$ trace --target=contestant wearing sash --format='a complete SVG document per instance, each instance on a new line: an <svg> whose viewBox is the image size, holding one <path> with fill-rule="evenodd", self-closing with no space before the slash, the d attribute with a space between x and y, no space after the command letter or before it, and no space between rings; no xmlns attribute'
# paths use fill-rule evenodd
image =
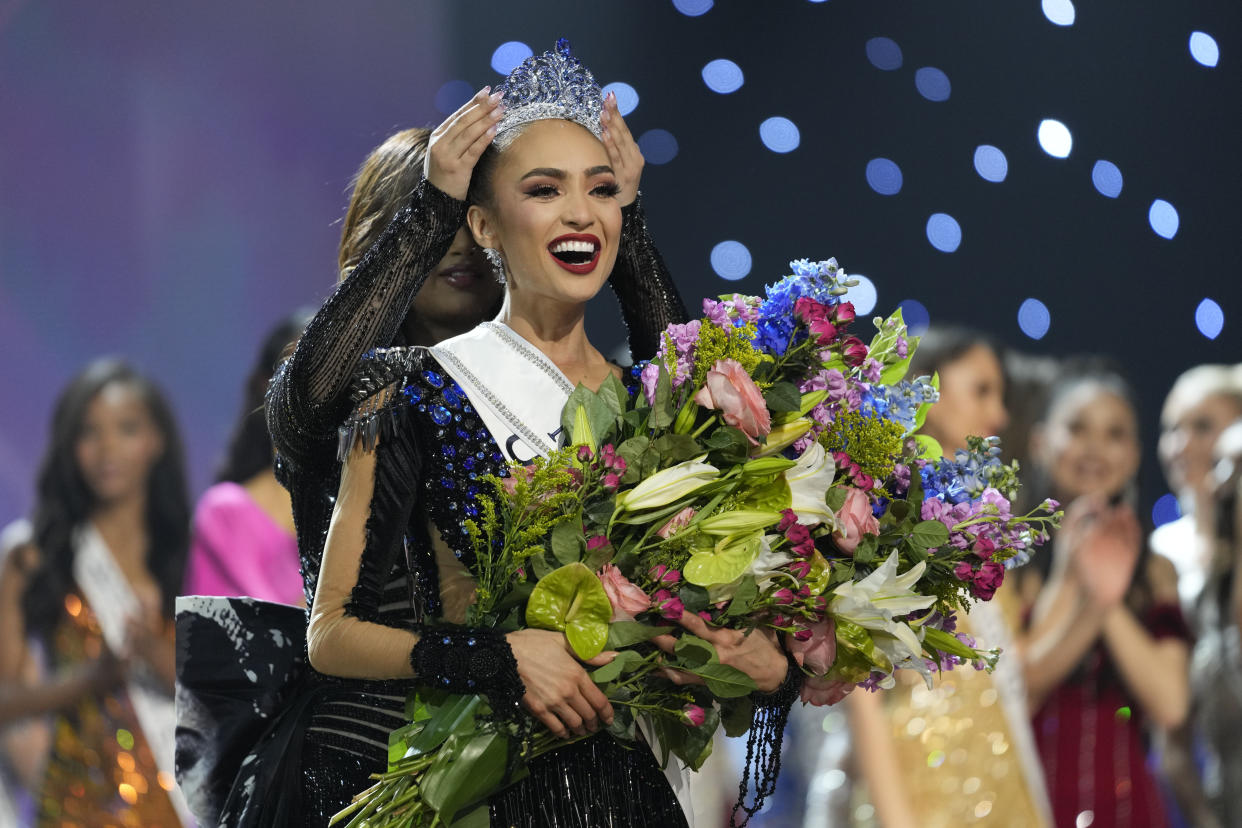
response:
<svg viewBox="0 0 1242 828"><path fill-rule="evenodd" d="M29 714L53 713L47 758L33 793L38 826L176 825L191 824L173 780L173 679L172 602L180 584L187 546L189 514L180 441L168 404L152 383L123 363L107 360L92 364L67 387L56 404L49 447L40 468L32 538L9 555L0 578L0 679L7 701Z"/></svg>
<svg viewBox="0 0 1242 828"><path fill-rule="evenodd" d="M285 372L322 372L305 387L326 396L335 384L350 383L357 412L341 431L343 471L322 560L303 560L308 580L315 588L308 642L314 682L301 752L305 824L322 824L385 766L387 732L402 721L403 696L417 681L488 693L498 706L521 704L556 734L595 732L612 712L559 634L530 630L504 636L485 630L438 626L434 635L419 635L425 620L459 621L471 596L461 519L472 507L473 479L557 446L560 411L574 383L597 384L616 369L589 343L583 327L583 308L611 274L631 326L631 347L639 357L652 354L659 330L684 314L666 273L642 230L641 213L620 208L621 168L633 172L632 145L613 106L602 125L603 100L589 72L562 48L527 61L506 81L503 113L484 97L437 132L457 156L438 168L433 142L430 180L416 196L415 205L354 273L365 273L371 257L433 260L467 213L464 199L471 171L469 220L474 236L500 263L507 282L506 302L498 319L436 348L388 348L347 364L348 349L317 353L313 324ZM626 750L601 734L549 755L491 803L493 825L679 825L685 820L672 789L649 752ZM752 673L761 689L774 690L787 678L786 656L766 637L752 635L740 644L720 643L721 658ZM364 328L385 302L328 304L316 322L342 340L341 327ZM439 239L403 234L415 216L440 230ZM284 399L269 414L280 446ZM286 376L272 395L299 393ZM491 145L475 169L474 156ZM619 252L626 265L613 274Z"/></svg>

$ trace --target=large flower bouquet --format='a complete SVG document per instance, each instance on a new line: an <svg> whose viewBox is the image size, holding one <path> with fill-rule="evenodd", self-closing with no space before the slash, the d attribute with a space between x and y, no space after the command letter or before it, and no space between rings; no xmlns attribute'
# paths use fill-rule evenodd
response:
<svg viewBox="0 0 1242 828"><path fill-rule="evenodd" d="M1016 465L1003 465L995 439L979 439L950 459L918 431L937 394L936 378L905 376L918 339L909 335L899 312L879 320L869 345L853 333L855 309L843 297L851 283L835 262L800 261L761 297L737 295L703 302L704 318L668 328L655 360L635 367L630 387L612 377L597 390L578 387L563 410L567 447L494 479L469 526L478 596L467 623L507 631L528 627L561 631L583 661L611 649L616 658L589 673L614 705L613 737L637 744L641 726L667 762L670 753L695 770L706 760L718 727L735 737L750 727L755 684L745 673L720 662L712 643L676 625L690 612L710 626L780 635L805 674L803 701L831 705L855 685L890 687L895 669L911 668L925 675L962 664L990 669L998 655L953 632L957 612L991 597L1011 563L1025 559L1057 518L1054 502L1017 517L1009 509L1018 488ZM519 776L528 760L565 743L530 721L495 715L485 698L427 690L412 695L407 705L409 724L390 735L390 770L336 818L355 826L486 825L485 799ZM651 641L676 629L681 633L671 654ZM703 684L673 683L668 668L695 675Z"/></svg>

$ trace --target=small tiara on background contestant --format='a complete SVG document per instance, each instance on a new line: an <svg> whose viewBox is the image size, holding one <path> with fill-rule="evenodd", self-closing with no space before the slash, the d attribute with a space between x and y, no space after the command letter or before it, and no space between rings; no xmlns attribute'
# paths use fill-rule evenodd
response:
<svg viewBox="0 0 1242 828"><path fill-rule="evenodd" d="M562 119L578 123L592 132L597 138L601 137L600 117L603 109L602 92L589 69L570 53L570 45L567 39L560 37L554 50L526 59L510 73L501 87L504 92L503 103L505 110L492 143L499 149L504 150L518 134L517 129L534 121L546 119Z"/></svg>

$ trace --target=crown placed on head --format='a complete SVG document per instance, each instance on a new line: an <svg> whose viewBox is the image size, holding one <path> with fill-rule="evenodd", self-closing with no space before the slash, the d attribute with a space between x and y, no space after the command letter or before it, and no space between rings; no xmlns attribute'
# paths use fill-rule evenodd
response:
<svg viewBox="0 0 1242 828"><path fill-rule="evenodd" d="M600 118L603 107L602 92L589 69L570 53L570 44L564 37L557 41L555 50L527 58L508 75L501 88L504 92L503 103L505 110L493 142L499 149L503 149L519 134L516 129L534 121L548 119L562 119L578 123L592 132L597 138L601 136Z"/></svg>

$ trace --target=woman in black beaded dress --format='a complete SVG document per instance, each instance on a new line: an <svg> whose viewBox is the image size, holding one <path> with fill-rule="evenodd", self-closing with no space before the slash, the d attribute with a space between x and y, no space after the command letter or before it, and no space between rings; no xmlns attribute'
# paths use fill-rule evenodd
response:
<svg viewBox="0 0 1242 828"><path fill-rule="evenodd" d="M403 699L413 684L425 682L463 692L485 692L497 708L521 706L556 735L586 735L609 723L613 711L558 633L529 629L506 635L458 626L472 593L462 519L473 511L474 479L556 447L561 409L575 383L597 386L615 368L588 342L582 311L610 275L628 321L634 356L650 356L666 323L684 320L684 310L634 207L621 208L622 171L634 169L637 153L612 102L607 110L589 73L558 43L558 51L529 59L506 80L503 101L481 97L433 134L427 181L373 250L345 285L317 316L269 394L269 420L299 516L304 572L313 601L308 635L309 679L244 767L224 823L322 825L386 765L386 733L403 722ZM603 733L540 758L525 777L489 802L493 826L686 825L674 792L649 751L628 750ZM463 218L507 278L505 303L497 319L432 348L393 348L361 353L395 326L393 306L406 307L421 278L403 285L392 271L422 273L436 260ZM795 673L772 639L703 630L695 630L714 639L721 659L752 674L770 706L788 706ZM324 462L322 426L334 416L341 428L339 471ZM300 783L301 801L285 795L280 805L247 792Z"/></svg>

